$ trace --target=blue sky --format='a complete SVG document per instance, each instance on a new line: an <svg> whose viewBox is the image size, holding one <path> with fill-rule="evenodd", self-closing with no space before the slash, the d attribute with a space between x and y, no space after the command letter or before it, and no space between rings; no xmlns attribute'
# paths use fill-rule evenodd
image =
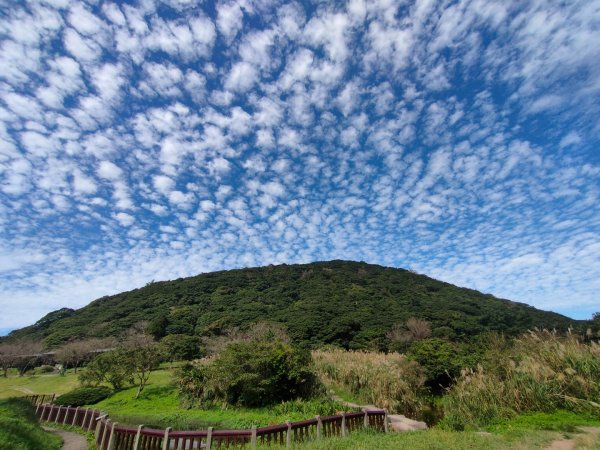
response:
<svg viewBox="0 0 600 450"><path fill-rule="evenodd" d="M203 2L182 0L125 2L52 0L20 3L4 0L0 37L0 330L21 327L62 306L80 307L93 299L160 280L229 268L342 258L407 268L450 282L583 319L600 309L600 45L600 3L592 1L418 1L281 2L266 0Z"/></svg>

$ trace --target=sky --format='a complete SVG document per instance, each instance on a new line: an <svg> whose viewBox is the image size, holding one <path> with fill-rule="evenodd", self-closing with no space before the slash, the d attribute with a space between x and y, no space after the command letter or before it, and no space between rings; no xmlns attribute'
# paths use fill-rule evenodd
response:
<svg viewBox="0 0 600 450"><path fill-rule="evenodd" d="M54 0L21 2L0 0L3 12L0 21L0 331L30 325L46 313L62 307L79 308L96 298L139 287L153 280L166 280L221 269L335 259L357 260L414 270L432 277L577 318L590 318L600 305L600 3L596 1L513 0L284 2L272 0L197 1L185 0L120 2Z"/></svg>

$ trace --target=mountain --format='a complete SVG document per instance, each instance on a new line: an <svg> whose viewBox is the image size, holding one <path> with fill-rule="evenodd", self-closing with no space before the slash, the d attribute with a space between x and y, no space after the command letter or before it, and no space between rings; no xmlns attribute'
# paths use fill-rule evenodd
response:
<svg viewBox="0 0 600 450"><path fill-rule="evenodd" d="M564 330L570 326L581 329L586 322L573 320L556 313L543 311L525 305L449 284L403 269L385 267L359 262L334 260L307 264L271 266L214 272L176 280L150 283L142 288L98 299L78 310L64 308L49 314L33 325L12 332L8 338L30 337L44 340L52 348L72 338L114 336L121 334L137 322L148 321L163 327L165 334L190 334L205 335L218 334L229 327L242 327L257 321L272 321L284 324L295 341L309 347L330 344L342 345L347 348L370 348L383 347L386 333L395 323L404 323L410 316L430 320L433 336L460 339L472 337L488 331L496 331L511 335L536 327L553 328Z"/></svg>

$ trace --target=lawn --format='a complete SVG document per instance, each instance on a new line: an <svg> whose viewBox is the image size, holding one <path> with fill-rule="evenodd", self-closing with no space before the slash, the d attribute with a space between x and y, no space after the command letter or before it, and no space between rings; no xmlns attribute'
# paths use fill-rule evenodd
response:
<svg viewBox="0 0 600 450"><path fill-rule="evenodd" d="M52 393L61 394L80 386L77 377L71 370L66 375L62 376L57 374L26 375L22 377L16 375L12 375L6 378L0 376L0 398L16 397L34 394L50 394Z"/></svg>

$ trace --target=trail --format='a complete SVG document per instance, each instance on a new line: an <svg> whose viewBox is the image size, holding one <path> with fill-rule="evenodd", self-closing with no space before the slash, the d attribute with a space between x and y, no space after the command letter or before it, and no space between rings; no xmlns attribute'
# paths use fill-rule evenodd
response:
<svg viewBox="0 0 600 450"><path fill-rule="evenodd" d="M87 450L88 446L87 441L85 437L79 434L58 429L47 427L43 427L44 430L59 435L63 440L63 445L61 450Z"/></svg>
<svg viewBox="0 0 600 450"><path fill-rule="evenodd" d="M388 419L391 430L398 432L414 431L418 430L427 429L427 423L410 419L403 415L388 414ZM335 395L331 398L341 403L350 408L356 408L363 409L368 411L373 410L382 410L375 405L359 405L355 403L345 401L337 395Z"/></svg>
<svg viewBox="0 0 600 450"><path fill-rule="evenodd" d="M568 438L558 439L552 442L545 450L573 450L577 444L578 437L573 438ZM585 434L598 435L600 434L600 427L578 427L578 431L579 431Z"/></svg>

